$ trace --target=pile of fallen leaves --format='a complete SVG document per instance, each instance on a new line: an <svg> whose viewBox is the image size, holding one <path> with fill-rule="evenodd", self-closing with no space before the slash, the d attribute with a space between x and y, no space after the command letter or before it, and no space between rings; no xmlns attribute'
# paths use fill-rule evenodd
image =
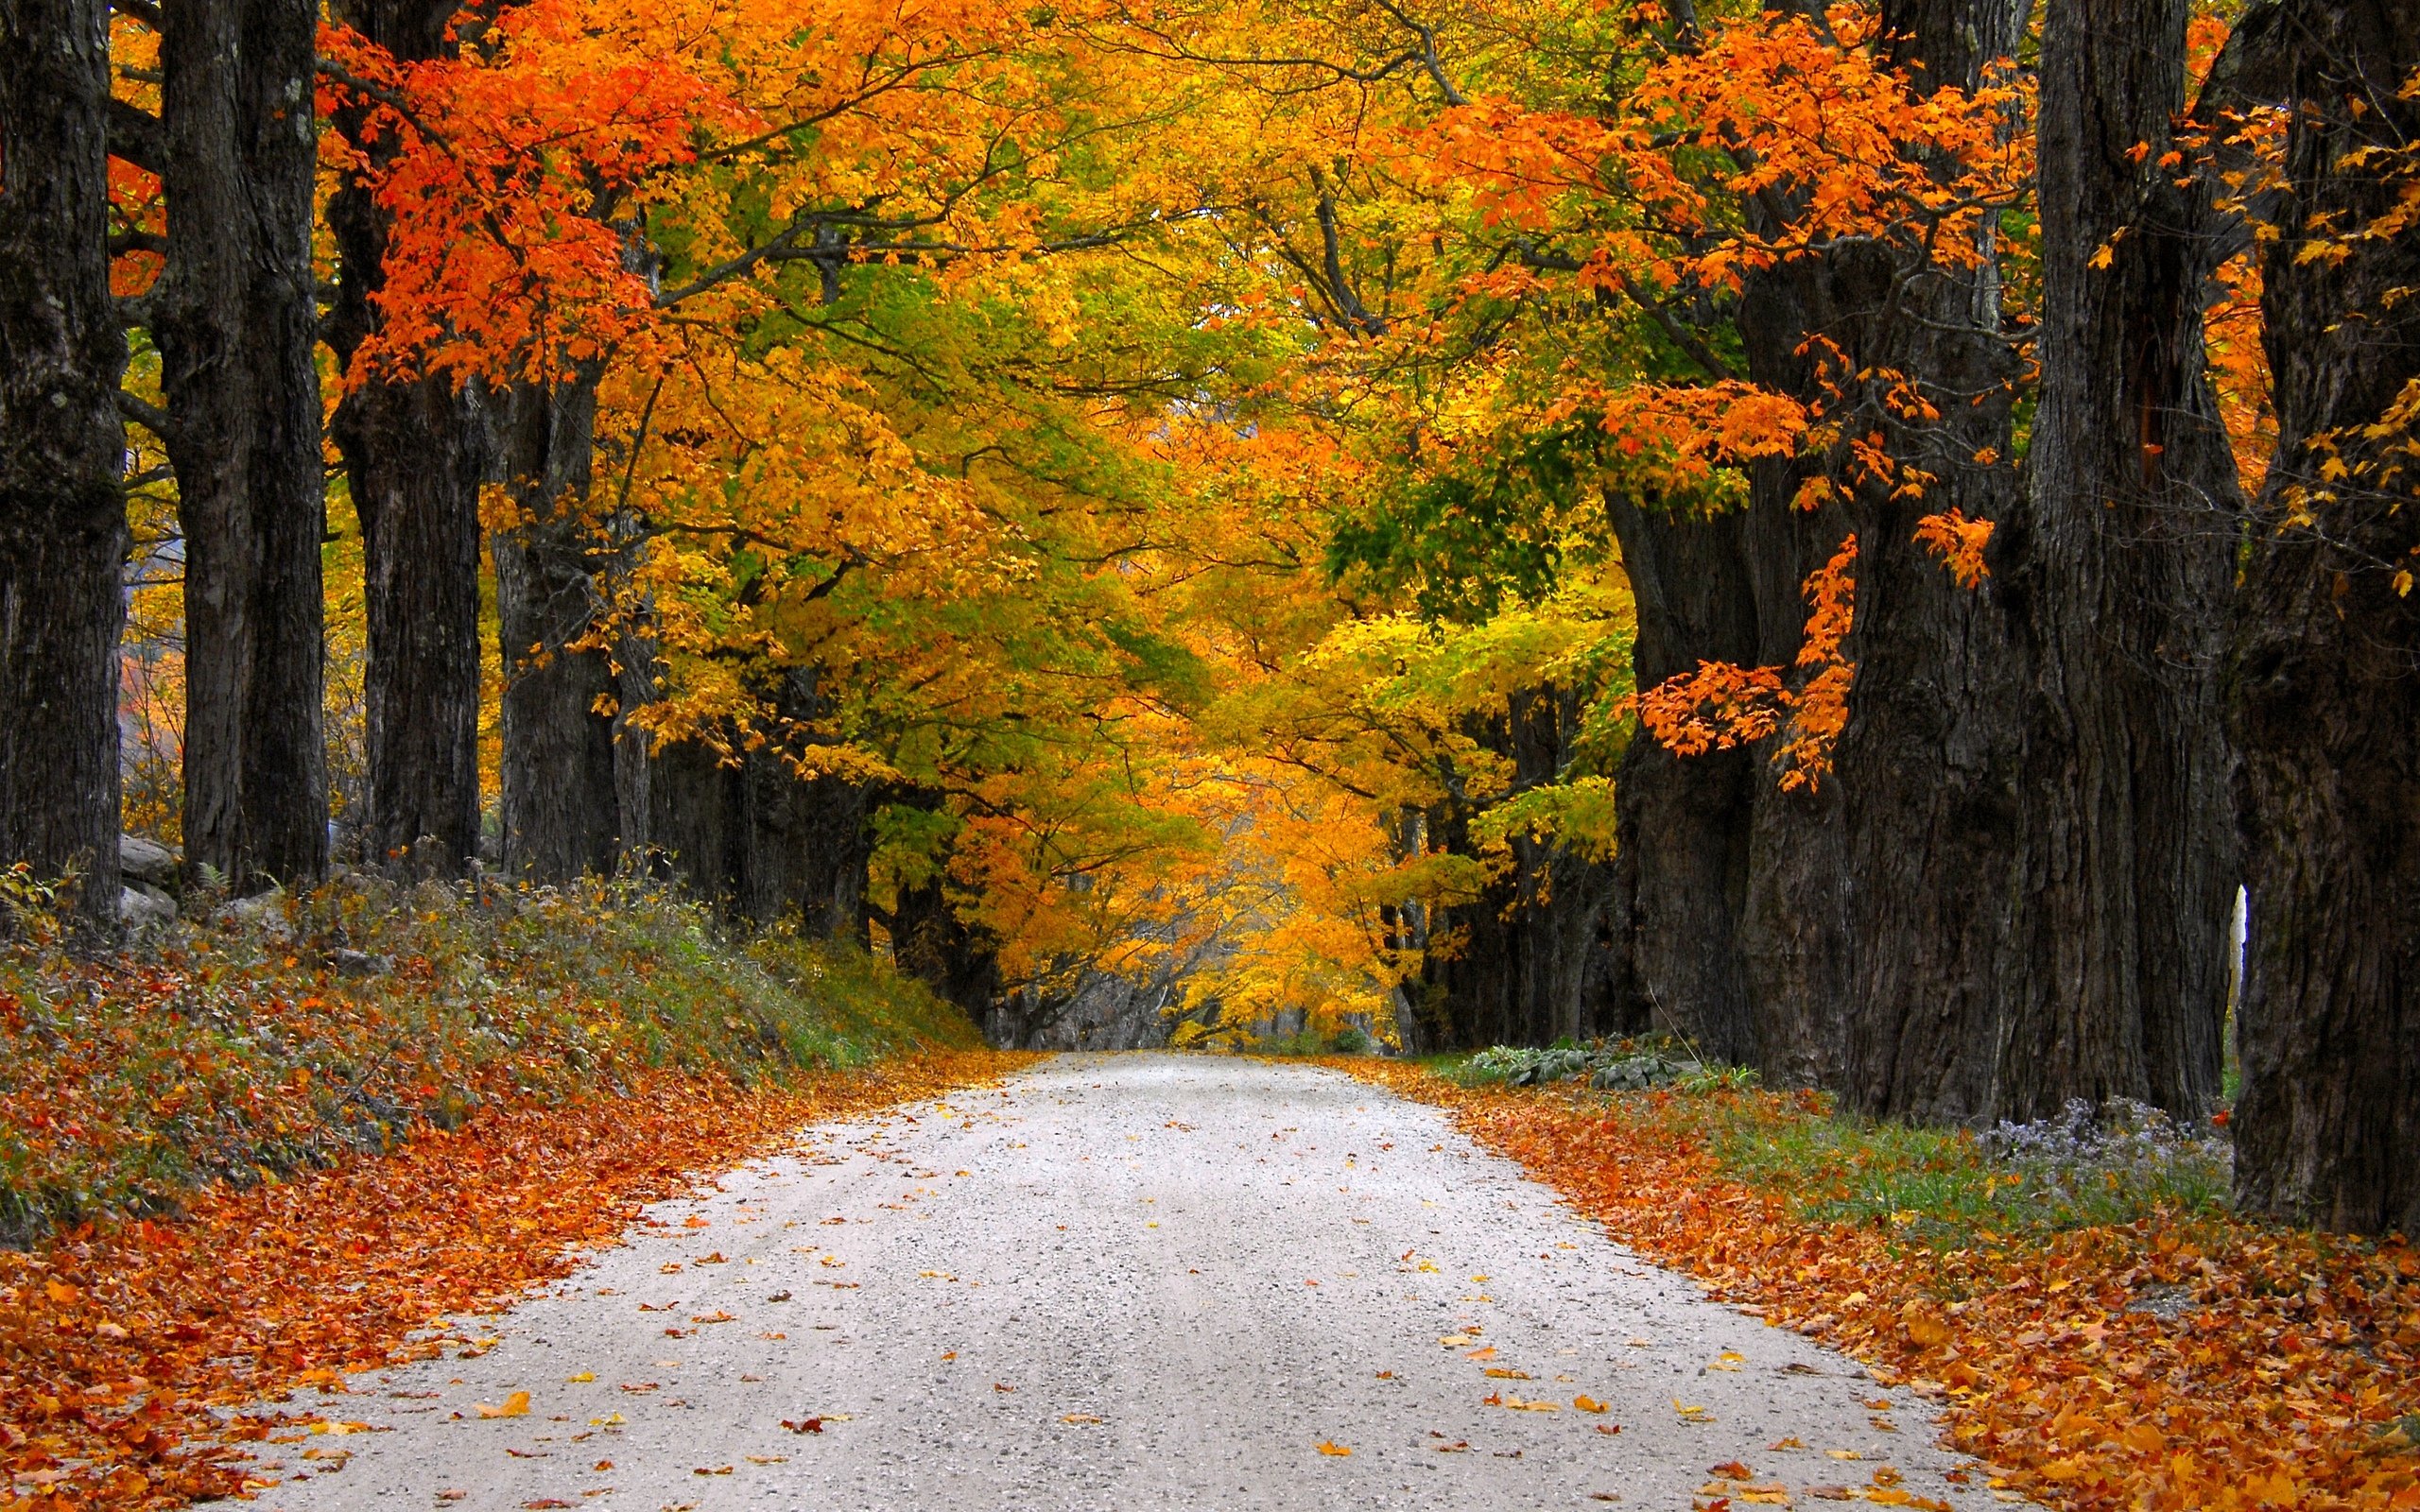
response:
<svg viewBox="0 0 2420 1512"><path fill-rule="evenodd" d="M75 1231L33 1251L0 1252L0 1443L9 1478L0 1512L169 1506L246 1489L244 1439L265 1436L278 1418L218 1414L311 1385L340 1392L344 1373L438 1350L446 1315L493 1307L534 1282L566 1274L584 1246L611 1241L648 1201L681 1192L695 1177L774 1145L805 1123L844 1117L995 1077L1035 1057L1004 1053L961 1052L890 1060L874 1069L744 1089L719 1074L648 1073L620 1095L490 1103L453 1131L430 1126L384 1158L359 1160L293 1180L203 1192L177 1222L131 1221Z"/></svg>
<svg viewBox="0 0 2420 1512"><path fill-rule="evenodd" d="M1883 1379L1938 1400L1956 1446L1996 1469L1995 1486L2064 1506L2118 1512L2420 1508L2420 1255L2402 1241L2373 1245L2268 1228L2206 1213L2167 1213L1950 1249L1909 1243L1891 1228L1810 1217L1779 1187L1754 1186L1725 1176L1700 1125L1675 1116L1677 1093L1615 1096L1459 1086L1414 1065L1358 1058L1333 1065L1448 1110L1471 1136L1517 1160L1639 1252L1694 1274L1716 1295L1854 1354ZM1711 1092L1746 1116L1782 1120L1823 1116L1775 1093Z"/></svg>

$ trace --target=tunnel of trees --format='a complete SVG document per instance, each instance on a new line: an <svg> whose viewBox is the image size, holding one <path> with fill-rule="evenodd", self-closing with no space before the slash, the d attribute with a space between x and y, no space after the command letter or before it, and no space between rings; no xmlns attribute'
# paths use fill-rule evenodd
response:
<svg viewBox="0 0 2420 1512"><path fill-rule="evenodd" d="M121 832L170 842L195 888L307 887L339 866L540 886L615 874L673 882L742 921L877 949L1009 1038L1034 1041L1102 992L1196 1039L1292 1022L1372 1023L1416 1051L1657 1030L1871 1116L1972 1125L2125 1097L2206 1119L2238 1056L2237 1197L2247 1210L2356 1231L2420 1228L2420 7L2410 0L1894 0L1842 6L1590 3L998 7L629 9L574 0L11 0L0 24L0 855L62 877L95 944L119 931Z"/></svg>

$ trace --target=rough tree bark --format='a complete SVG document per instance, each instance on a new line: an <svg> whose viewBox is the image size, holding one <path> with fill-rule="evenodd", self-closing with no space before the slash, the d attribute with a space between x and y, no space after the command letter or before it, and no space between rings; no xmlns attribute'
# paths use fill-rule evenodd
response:
<svg viewBox="0 0 2420 1512"><path fill-rule="evenodd" d="M1624 859L1609 931L1631 993L1645 1000L1653 1021L1686 1034L1702 1054L1726 1061L1748 1061L1754 1055L1754 1023L1737 931L1746 891L1757 765L1745 750L1680 758L1643 734L1626 750L1616 776L1618 849ZM1753 662L1758 649L1754 599L1737 515L1687 520L1609 494L1609 507L1636 606L1634 677L1640 689L1695 669L1701 661ZM1623 1005L1616 1011L1634 1022L1638 1014Z"/></svg>
<svg viewBox="0 0 2420 1512"><path fill-rule="evenodd" d="M357 352L381 327L375 297L382 285L392 220L359 182L346 180L331 198L328 215L341 267L326 335L352 381L331 422L363 534L368 658L364 675L370 795L364 847L371 861L423 874L458 874L476 851L479 819L477 748L480 689L478 489L488 467L487 424L477 390L440 376L412 380L352 373ZM406 62L441 58L454 50L446 30L458 0L336 0L333 15ZM363 111L340 111L333 124L373 158L393 150L390 140L362 141Z"/></svg>
<svg viewBox="0 0 2420 1512"><path fill-rule="evenodd" d="M2030 494L2008 576L2024 616L2025 689L2017 807L2016 920L1998 976L2007 998L1992 1098L1971 1114L2026 1118L2052 1115L2067 1098L2140 1097L2187 1118L2206 1113L2219 1092L2228 931L2238 874L2229 810L2232 777L2216 677L2242 506L2231 455L2205 374L2201 309L2221 227L2204 193L2162 163L2185 101L2185 36L2190 0L2050 0L2042 35L2039 194L2044 257L2040 403L2031 435Z"/></svg>
<svg viewBox="0 0 2420 1512"><path fill-rule="evenodd" d="M2265 257L2263 303L2279 428L2276 455L2262 490L2230 648L2230 715L2242 756L2240 793L2251 934L2238 1028L2244 1084L2235 1116L2237 1197L2241 1210L2346 1231L2420 1233L2420 594L2400 592L2394 574L2420 567L2420 510L2411 458L2389 451L2411 442L2412 428L2360 435L2420 381L2420 301L2386 293L2420 287L2420 244L2410 233L2348 242L2342 259L2299 257L2312 224L2349 232L2370 224L2407 192L2420 163L2347 160L2365 145L2402 149L2420 140L2420 103L2397 93L2420 64L2420 7L2408 0L2292 1L2250 11L2238 30L2263 94L2293 105L2285 155L2286 191L2273 217L2280 234ZM2342 476L2323 474L2322 435L2335 435Z"/></svg>
<svg viewBox="0 0 2420 1512"><path fill-rule="evenodd" d="M306 0L182 0L165 9L161 58L168 244L153 320L171 429L164 438L177 476L184 543L187 693L182 826L186 865L214 868L241 889L264 880L302 881L323 872L328 857L328 809L321 705L324 607L320 564L324 494L311 245L316 142L314 56L318 9Z"/></svg>
<svg viewBox="0 0 2420 1512"><path fill-rule="evenodd" d="M1002 983L995 943L960 918L949 900L943 876L938 873L912 887L902 889L887 924L891 938L894 962L900 971L921 981L980 1024L991 1014L1001 994Z"/></svg>
<svg viewBox="0 0 2420 1512"><path fill-rule="evenodd" d="M549 385L522 384L513 390L506 428L504 468L520 520L493 540L503 664L501 796L505 865L515 874L548 883L614 872L624 843L614 717L599 710L617 702L622 689L603 650L573 648L594 627L612 545L591 514L597 373L593 368Z"/></svg>
<svg viewBox="0 0 2420 1512"><path fill-rule="evenodd" d="M1908 374L1941 418L1918 423L1886 413L1878 419L1895 460L1934 475L1919 498L1868 486L1850 500L1847 524L1857 536L1855 627L1844 649L1858 665L1849 718L1834 755L1841 816L1847 956L1838 1086L1851 1104L1871 1112L1950 1123L1996 1113L2003 1005L1997 970L2011 922L2016 839L2014 700L2017 662L2003 576L1963 588L1913 536L1919 517L1954 508L2007 530L2020 505L2012 438L2016 356L2004 325L1994 249L1986 242L1978 267L1901 266L1899 258L1839 257L1829 299L1849 365ZM1918 91L1979 87L1990 65L2016 54L2027 7L2016 0L1942 0L1886 8L1893 56Z"/></svg>
<svg viewBox="0 0 2420 1512"><path fill-rule="evenodd" d="M128 352L109 286L107 223L108 7L100 0L0 0L0 866L25 860L42 876L81 872L75 910L90 928L113 927L119 900L118 643L123 622L121 571L128 545L123 495L124 433L115 397Z"/></svg>

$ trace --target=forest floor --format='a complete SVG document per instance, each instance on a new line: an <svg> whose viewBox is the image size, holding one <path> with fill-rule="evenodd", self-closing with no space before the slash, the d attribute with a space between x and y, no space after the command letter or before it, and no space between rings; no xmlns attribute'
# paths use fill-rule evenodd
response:
<svg viewBox="0 0 2420 1512"><path fill-rule="evenodd" d="M1062 1057L994 1087L807 1130L793 1148L738 1166L695 1195L653 1205L623 1244L497 1316L455 1319L458 1344L423 1362L355 1377L259 1449L263 1508L848 1507L1183 1508L1710 1506L1852 1499L1929 1507L1994 1506L1985 1480L1941 1446L1929 1405L1621 1250L1510 1161L1474 1145L1442 1112L1320 1069L1202 1056Z"/></svg>

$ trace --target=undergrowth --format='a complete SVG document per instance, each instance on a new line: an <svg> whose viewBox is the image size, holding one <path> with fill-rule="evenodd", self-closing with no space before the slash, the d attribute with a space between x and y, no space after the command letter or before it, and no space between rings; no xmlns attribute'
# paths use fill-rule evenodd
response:
<svg viewBox="0 0 2420 1512"><path fill-rule="evenodd" d="M2123 1102L2099 1111L2077 1104L2060 1119L1978 1132L1879 1123L1837 1111L1827 1095L1758 1091L1754 1071L1702 1064L1668 1043L1641 1040L1541 1049L1496 1048L1436 1063L1437 1074L1463 1086L1573 1084L1631 1116L1649 1118L1678 1143L1705 1150L1722 1174L1785 1199L1800 1219L1876 1227L1903 1242L1947 1249L2003 1244L2024 1236L2134 1222L2155 1214L2213 1215L2227 1212L2231 1168L2226 1144L2213 1133L2179 1127L2157 1110Z"/></svg>
<svg viewBox="0 0 2420 1512"><path fill-rule="evenodd" d="M963 1015L862 953L776 934L742 945L700 908L639 884L597 883L559 890L429 883L407 888L356 877L175 929L134 951L78 956L26 913L0 958L0 1243L17 1245L90 1219L161 1213L205 1182L249 1183L387 1146L424 1123L452 1128L487 1103L625 1092L642 1074L662 1070L745 1086L861 1063L891 1050L970 1048L980 1040Z"/></svg>

